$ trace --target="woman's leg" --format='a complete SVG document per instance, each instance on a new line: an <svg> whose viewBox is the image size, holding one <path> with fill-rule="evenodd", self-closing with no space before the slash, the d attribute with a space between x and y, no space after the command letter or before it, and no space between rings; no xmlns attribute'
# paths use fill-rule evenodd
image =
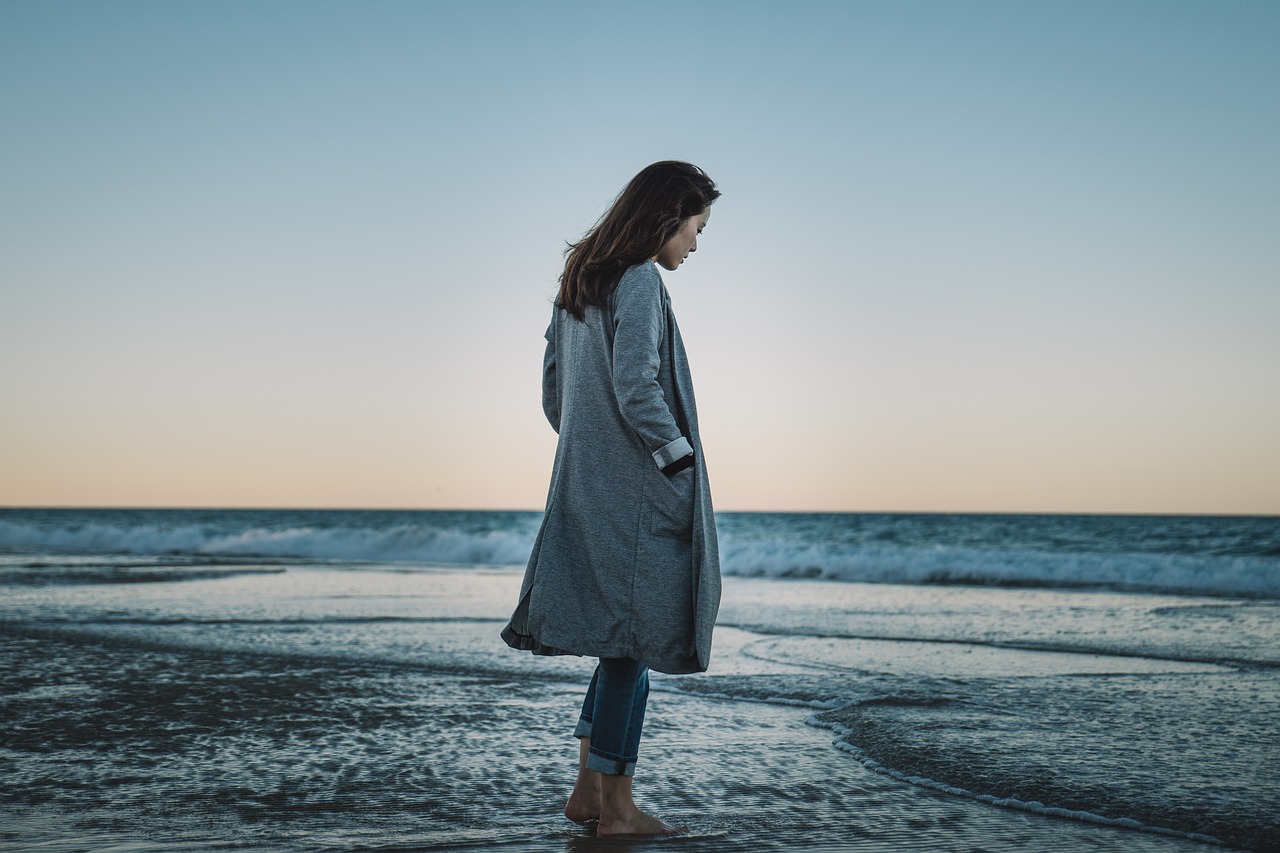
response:
<svg viewBox="0 0 1280 853"><path fill-rule="evenodd" d="M648 672L641 663L629 659L602 659L593 677L576 733L581 739L578 781L564 812L573 819L581 821L590 809L583 807L592 799L597 804L598 834L652 834L684 831L687 827L675 828L643 812L635 805L632 794L632 776L635 768L648 694Z"/></svg>
<svg viewBox="0 0 1280 853"><path fill-rule="evenodd" d="M565 816L571 820L580 823L598 819L600 812L601 788L601 774L587 770L586 766L591 742L590 737L595 706L599 673L599 666L593 675L587 692L575 734L580 740L578 771L573 790L564 809Z"/></svg>
<svg viewBox="0 0 1280 853"><path fill-rule="evenodd" d="M602 658L594 677L596 683L595 704L589 722L591 743L588 753L586 768L607 775L634 775L649 688L647 668L639 662L628 658Z"/></svg>

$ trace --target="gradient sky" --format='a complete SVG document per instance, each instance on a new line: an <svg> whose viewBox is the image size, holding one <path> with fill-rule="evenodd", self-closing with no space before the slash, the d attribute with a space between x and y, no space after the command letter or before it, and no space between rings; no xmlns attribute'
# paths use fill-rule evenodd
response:
<svg viewBox="0 0 1280 853"><path fill-rule="evenodd" d="M689 351L717 508L763 510L1280 513L1280 2L733 2L614 4L591 2L0 2L0 505L541 508L555 442L538 405L542 339L565 243L586 231L634 172L654 159L683 158L703 166L724 190L695 256L666 278Z"/></svg>

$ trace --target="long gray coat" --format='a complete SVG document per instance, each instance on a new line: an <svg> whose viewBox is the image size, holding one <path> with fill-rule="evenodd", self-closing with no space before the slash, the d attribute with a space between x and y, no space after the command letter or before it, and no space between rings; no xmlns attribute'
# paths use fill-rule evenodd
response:
<svg viewBox="0 0 1280 853"><path fill-rule="evenodd" d="M719 559L715 523L686 355L667 292L655 265L647 261L626 271L605 309L588 308L583 322L556 308L548 331L543 376L543 410L559 437L544 518L524 578L519 605L502 635L508 646L537 653L633 658L662 673L705 672L720 595ZM693 449L694 466L667 476L661 469Z"/></svg>

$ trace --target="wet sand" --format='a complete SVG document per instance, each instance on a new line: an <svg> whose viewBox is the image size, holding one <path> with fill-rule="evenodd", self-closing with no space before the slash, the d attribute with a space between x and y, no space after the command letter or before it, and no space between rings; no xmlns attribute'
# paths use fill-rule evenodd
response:
<svg viewBox="0 0 1280 853"><path fill-rule="evenodd" d="M57 600L65 618L6 622L0 637L6 711L14 722L0 756L3 791L0 850L480 851L645 850L733 851L1028 850L1205 850L1194 841L1010 810L919 787L872 771L833 744L832 733L805 723L815 708L715 697L715 680L655 677L636 787L639 804L668 821L689 824L690 834L662 839L599 839L559 815L573 775L578 745L570 734L591 664L579 659L539 659L510 652L497 640L500 606L513 598L514 573L419 576L346 572L289 573L119 590L61 591ZM713 674L803 679L813 666L760 656L760 635L727 628L719 633ZM902 661L936 660L937 648L898 642ZM220 619L232 607L238 619Z"/></svg>

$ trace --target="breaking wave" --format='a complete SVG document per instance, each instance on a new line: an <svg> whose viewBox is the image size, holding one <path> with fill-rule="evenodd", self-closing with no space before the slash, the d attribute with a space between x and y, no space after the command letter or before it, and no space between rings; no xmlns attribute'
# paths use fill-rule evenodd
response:
<svg viewBox="0 0 1280 853"><path fill-rule="evenodd" d="M1040 532L1028 537L1026 521L1001 519L1002 528L985 519L929 520L925 530L918 519L864 521L852 516L779 520L778 516L736 513L721 519L720 542L722 572L732 576L908 584L949 584L1065 588L1091 587L1236 597L1280 598L1280 561L1268 553L1273 537L1269 525L1233 553L1216 550L1222 542L1205 534L1180 543L1182 552L1166 548L1142 550L1141 537L1133 533L1061 541ZM312 511L77 510L0 512L0 554L174 556L195 559L385 563L517 567L527 562L542 516L536 512L456 511L388 512ZM870 524L882 525L898 539L886 544ZM1081 522L1064 518L1055 529L1077 530ZM1132 530L1149 531L1170 526L1147 522Z"/></svg>
<svg viewBox="0 0 1280 853"><path fill-rule="evenodd" d="M851 582L915 584L954 584L1068 588L1091 587L1228 596L1280 598L1280 563L1265 558L1200 556L1151 553L1054 552L1019 549L998 550L947 546L922 547L828 546L754 541L740 544L721 540L722 571L729 575L833 580Z"/></svg>

